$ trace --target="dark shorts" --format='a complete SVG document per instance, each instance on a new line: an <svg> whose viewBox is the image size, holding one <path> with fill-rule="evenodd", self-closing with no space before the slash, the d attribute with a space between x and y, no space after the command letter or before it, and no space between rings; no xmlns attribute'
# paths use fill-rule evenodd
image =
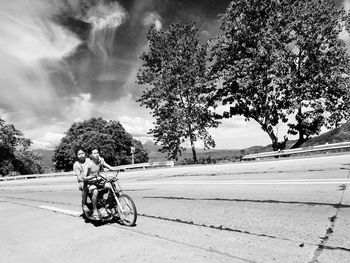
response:
<svg viewBox="0 0 350 263"><path fill-rule="evenodd" d="M100 180L97 180L93 181L89 181L88 184L89 193L90 193L95 189L101 189L108 188L108 186L107 186L105 181Z"/></svg>
<svg viewBox="0 0 350 263"><path fill-rule="evenodd" d="M104 188L104 183L100 181L91 183L90 182L87 184L87 188L89 193L92 193L94 189L99 189ZM82 182L78 182L78 189L81 191L83 191L84 183Z"/></svg>

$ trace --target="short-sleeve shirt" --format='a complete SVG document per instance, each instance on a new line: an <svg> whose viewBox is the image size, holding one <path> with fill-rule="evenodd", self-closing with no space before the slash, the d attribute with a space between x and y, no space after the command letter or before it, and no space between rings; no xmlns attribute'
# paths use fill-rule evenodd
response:
<svg viewBox="0 0 350 263"><path fill-rule="evenodd" d="M84 163L80 163L79 161L76 161L73 166L73 170L74 172L79 171L80 176L82 177L82 176L88 167L90 162L91 162L90 159L86 158ZM77 177L78 183L83 182L83 180Z"/></svg>

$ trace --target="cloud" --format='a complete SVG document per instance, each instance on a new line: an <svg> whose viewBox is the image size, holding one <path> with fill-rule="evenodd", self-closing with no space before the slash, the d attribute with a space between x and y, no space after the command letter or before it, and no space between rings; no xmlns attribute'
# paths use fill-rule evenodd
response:
<svg viewBox="0 0 350 263"><path fill-rule="evenodd" d="M350 0L344 0L343 2L345 10L347 10L347 12L350 8Z"/></svg>
<svg viewBox="0 0 350 263"><path fill-rule="evenodd" d="M147 135L148 131L153 127L152 121L151 120L140 117L133 117L127 116L123 115L125 116L120 116L118 119L123 126L126 130L128 132L137 137L151 137Z"/></svg>
<svg viewBox="0 0 350 263"><path fill-rule="evenodd" d="M61 138L65 136L64 135L63 133L58 133L46 132L40 140L36 140L38 139L32 141L33 143L31 147L33 149L54 149L56 145L60 142Z"/></svg>
<svg viewBox="0 0 350 263"><path fill-rule="evenodd" d="M155 29L159 31L160 30L162 29L162 24L160 15L156 12L149 12L145 14L145 16L143 20L143 25L147 27L151 26L155 26Z"/></svg>
<svg viewBox="0 0 350 263"><path fill-rule="evenodd" d="M77 121L81 121L89 118L91 115L95 106L91 101L91 94L87 93L82 93L77 96L72 97L68 99L68 104L65 108L64 111L64 115L67 116L66 121L72 121L70 122Z"/></svg>
<svg viewBox="0 0 350 263"><path fill-rule="evenodd" d="M115 35L115 31L117 27L124 23L127 16L126 12L117 2L108 4L104 4L103 2L99 2L97 5L90 8L87 13L86 21L92 25L88 42L90 48L96 55L100 55L105 62L108 57L113 51L113 47Z"/></svg>
<svg viewBox="0 0 350 263"><path fill-rule="evenodd" d="M9 115L5 110L0 108L0 119L1 119L7 122L9 121Z"/></svg>
<svg viewBox="0 0 350 263"><path fill-rule="evenodd" d="M0 104L6 111L13 112L24 111L27 115L31 112L34 116L44 112L49 115L56 115L59 111L54 107L58 93L70 87L65 85L56 85L51 81L51 77L57 73L64 75L71 82L67 85L74 85L73 81L64 61L64 57L72 52L79 45L80 40L67 30L57 25L50 20L48 5L42 1L37 1L32 5L28 5L28 1L19 0L15 2L6 1L6 6L3 1L0 4L0 36L0 87L1 91Z"/></svg>
<svg viewBox="0 0 350 263"><path fill-rule="evenodd" d="M210 32L206 30L202 30L201 33L202 34L207 37L211 36L210 35Z"/></svg>
<svg viewBox="0 0 350 263"><path fill-rule="evenodd" d="M129 133L143 142L152 138L147 133L152 126L153 119L148 110L140 106L136 99L142 94L142 87L135 84L137 72L142 62L137 58L147 45L146 27L154 25L158 30L176 20L196 17L200 18L199 30L203 39L213 36L217 29L218 24L215 10L222 10L223 2L210 4L183 0L178 3L171 1L117 1L95 1L73 0L62 1L52 0L22 0L10 1L0 0L0 116L23 132L25 136L33 140L33 147L53 148L75 120L84 120L94 117L120 121ZM213 132L217 139L217 146L237 147L230 142L240 142L229 137L237 131L245 136L249 135L247 123L239 119L224 120L222 126ZM63 17L66 23L56 24L58 14L60 18L68 14L75 22ZM255 139L262 135L251 134ZM125 3L124 7L117 3ZM229 142L222 140L227 137ZM112 4L102 5L108 2Z"/></svg>

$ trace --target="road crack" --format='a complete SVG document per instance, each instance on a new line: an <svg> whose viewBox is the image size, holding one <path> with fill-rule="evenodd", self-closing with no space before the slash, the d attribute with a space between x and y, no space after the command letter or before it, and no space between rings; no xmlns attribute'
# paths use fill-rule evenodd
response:
<svg viewBox="0 0 350 263"><path fill-rule="evenodd" d="M343 203L344 194L347 188L345 184L340 184L339 187L338 191L342 191L341 197L339 203L335 206L336 210L334 214L334 215L329 218L330 224L331 225L327 228L325 236L320 238L322 240L321 241L318 245L317 249L315 250L314 255L312 259L309 263L317 263L319 258L322 253L324 249L331 249L329 250L340 249L345 250L350 252L350 249L335 247L331 247L326 245L327 242L333 234L336 221L337 218L341 208L343 208L342 201ZM350 175L350 170L347 176L347 179L349 179Z"/></svg>
<svg viewBox="0 0 350 263"><path fill-rule="evenodd" d="M270 238L288 241L300 244L304 244L306 242L303 242L286 238L279 237L265 234L261 234L237 229L234 229L222 226L223 225L217 226L204 224L196 223L192 221L188 221L179 219L176 219L158 216L150 215L140 213L137 215L141 216L156 219L162 220L179 223L195 226L209 228L221 231L226 231L240 233L255 236Z"/></svg>
<svg viewBox="0 0 350 263"><path fill-rule="evenodd" d="M238 199L216 198L194 198L184 197L162 196L146 196L142 198L145 199L159 199L176 200L197 201L218 201L223 202L221 201L234 202L245 202L258 203L279 204L293 204L291 205L297 204L311 206L331 206L337 208L350 208L350 205L345 205L337 203L336 204L332 203L310 202L293 201L273 200L264 200L242 199Z"/></svg>

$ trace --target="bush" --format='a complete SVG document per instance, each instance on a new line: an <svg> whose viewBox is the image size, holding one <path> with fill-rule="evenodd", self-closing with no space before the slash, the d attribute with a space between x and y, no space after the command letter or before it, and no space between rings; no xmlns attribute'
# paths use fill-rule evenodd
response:
<svg viewBox="0 0 350 263"><path fill-rule="evenodd" d="M119 165L130 164L131 162L131 146L135 147L135 163L148 162L148 156L141 143L133 138L130 134L126 132L122 125L118 122L114 121L107 121L102 118L92 118L82 122L77 122L73 123L66 133L66 136L62 138L60 144L56 147L53 159L54 165L57 170L71 171L75 158L75 149L80 146L87 150L88 148L98 147L100 150L100 155L105 159L107 163L113 166Z"/></svg>

